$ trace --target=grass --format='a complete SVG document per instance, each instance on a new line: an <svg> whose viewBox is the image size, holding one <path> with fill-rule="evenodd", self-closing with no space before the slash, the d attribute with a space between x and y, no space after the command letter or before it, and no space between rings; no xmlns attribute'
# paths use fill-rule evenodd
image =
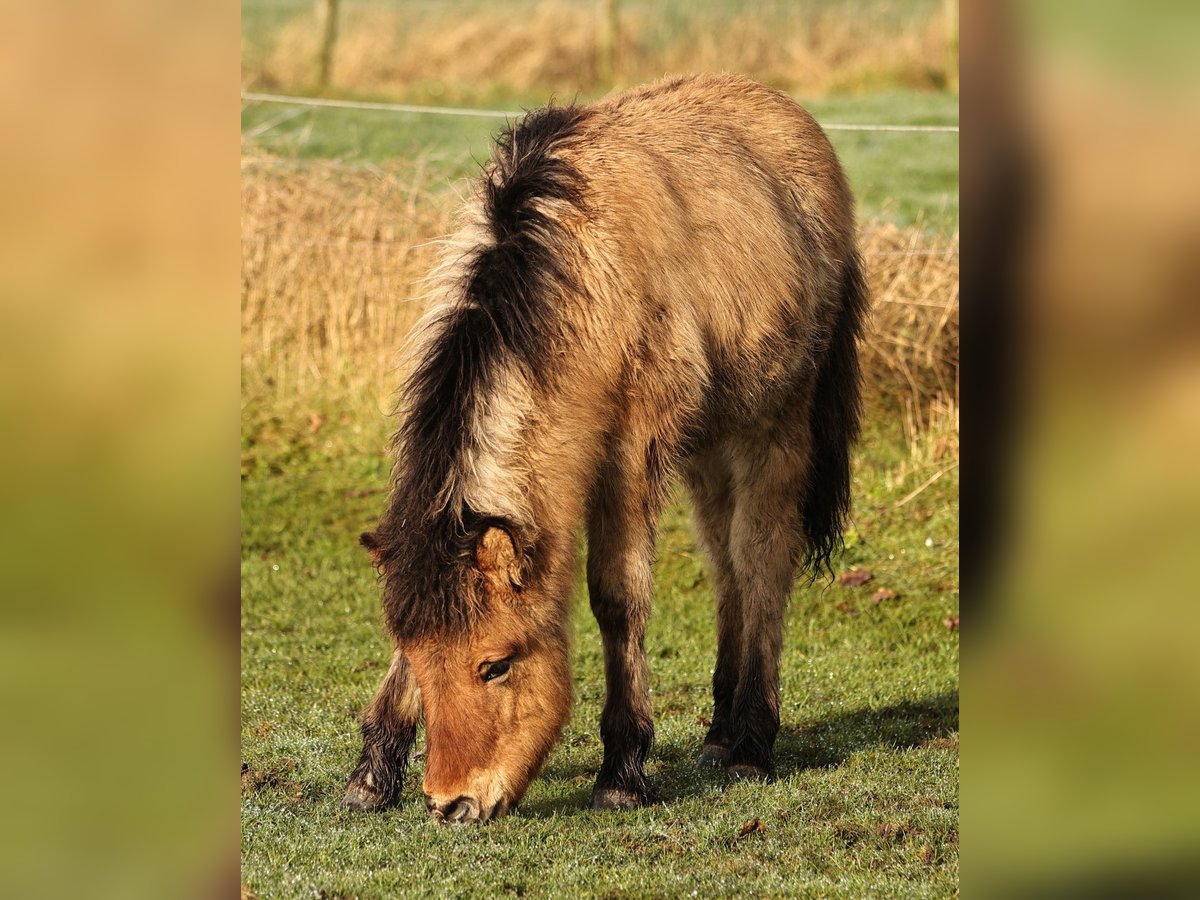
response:
<svg viewBox="0 0 1200 900"><path fill-rule="evenodd" d="M321 108L303 109L272 104L248 103L242 111L242 127L248 145L260 151L301 161L329 159L360 166L381 165L400 158L422 158L432 181L447 185L474 174L490 153L490 137L504 124L502 120ZM858 199L860 218L885 220L903 226L918 224L932 231L953 232L958 226L958 138L955 134L831 132L830 137L843 162ZM955 124L959 120L957 95L933 92L891 91L859 96L828 96L801 100L820 121L852 123ZM528 96L494 98L500 109L517 109L544 104L546 96Z"/></svg>
<svg viewBox="0 0 1200 900"><path fill-rule="evenodd" d="M943 4L935 0L810 0L806 2L730 0L699 4L684 0L618 0L614 31L595 0L523 0L384 3L361 0L343 3L331 88L356 93L407 90L417 83L453 102L475 103L496 89L589 91L650 80L665 72L735 70L780 87L808 93L904 87L926 89L943 87L953 79ZM252 0L243 5L243 82L254 86L302 90L313 83L319 37L311 6L284 0Z"/></svg>
<svg viewBox="0 0 1200 900"><path fill-rule="evenodd" d="M388 470L383 419L351 411L315 410L301 403L275 412L277 429L260 429L255 464L243 480L242 645L243 883L261 897L439 895L659 895L757 893L820 896L951 896L958 875L958 638L943 621L957 612L957 480L954 468L906 503L897 506L945 460L914 454L894 421L873 423L859 453L855 482L855 524L842 565L867 567L876 577L863 588L821 584L798 588L791 603L783 664L783 728L776 749L780 778L770 785L736 784L692 768L704 730L714 643L712 592L681 502L674 503L661 524L655 612L647 640L658 736L647 770L664 803L627 814L594 814L584 809L601 756L597 727L603 688L601 646L582 586L576 589L573 652L577 705L562 740L516 813L486 828L446 829L429 823L413 788L422 778L418 761L399 807L377 815L350 814L336 807L359 747L356 718L383 673L390 649L380 627L375 577L355 538L379 513ZM883 586L899 597L871 604L872 591ZM742 827L757 818L766 829L738 837Z"/></svg>

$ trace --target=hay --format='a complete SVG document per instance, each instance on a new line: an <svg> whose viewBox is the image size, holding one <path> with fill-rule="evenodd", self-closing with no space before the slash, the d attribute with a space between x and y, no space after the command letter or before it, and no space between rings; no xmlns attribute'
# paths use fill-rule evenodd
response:
<svg viewBox="0 0 1200 900"><path fill-rule="evenodd" d="M244 159L242 171L242 355L244 373L300 392L329 381L385 378L401 340L420 312L414 286L433 265L434 250L427 242L449 230L450 203L432 194L419 162L382 170L352 169L325 162L297 170L261 156Z"/></svg>
<svg viewBox="0 0 1200 900"><path fill-rule="evenodd" d="M956 401L958 394L959 352L959 237L930 235L919 227L904 229L889 224L873 223L864 228L861 241L873 303L870 326L863 342L862 359L868 406L898 411L910 408L925 421L934 401Z"/></svg>
<svg viewBox="0 0 1200 900"><path fill-rule="evenodd" d="M335 55L333 86L337 91L407 95L415 90L472 98L483 83L489 92L554 92L561 96L653 80L666 72L739 71L788 90L808 93L883 87L935 88L945 86L946 30L940 5L924 13L900 16L884 2L872 10L827 8L816 10L784 4L748 10L735 4L681 8L673 14L634 5L622 8L613 48L611 83L601 78L598 54L598 18L594 6L549 0L520 10L508 5L482 5L466 14L459 6L423 11L369 7L347 9ZM272 51L262 60L247 61L244 85L299 90L312 86L319 43L316 17L306 13L288 22L274 36Z"/></svg>
<svg viewBox="0 0 1200 900"><path fill-rule="evenodd" d="M400 381L394 365L404 336L421 311L421 280L433 264L435 249L429 242L449 232L456 196L433 183L420 160L374 169L320 163L297 167L269 157L249 156L242 162L242 351L244 383L249 391L297 396L349 389L385 397ZM956 454L959 349L958 238L929 236L924 230L871 222L862 231L862 248L873 299L872 319L861 348L868 409L903 418L912 442L928 431L952 435Z"/></svg>

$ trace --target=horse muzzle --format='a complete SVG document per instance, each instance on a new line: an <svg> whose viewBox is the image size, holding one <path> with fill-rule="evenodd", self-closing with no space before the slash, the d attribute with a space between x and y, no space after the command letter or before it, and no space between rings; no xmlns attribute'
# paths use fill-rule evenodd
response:
<svg viewBox="0 0 1200 900"><path fill-rule="evenodd" d="M448 801L442 801L425 794L425 804L431 818L440 824L457 824L486 823L502 816L508 811L508 805L503 799L489 809L484 810L479 800L474 797L463 795Z"/></svg>

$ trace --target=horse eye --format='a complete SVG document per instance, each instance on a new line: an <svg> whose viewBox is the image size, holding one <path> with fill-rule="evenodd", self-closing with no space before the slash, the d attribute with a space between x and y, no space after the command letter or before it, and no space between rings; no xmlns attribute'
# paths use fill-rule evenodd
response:
<svg viewBox="0 0 1200 900"><path fill-rule="evenodd" d="M485 664L482 668L481 679L486 682L499 678L508 673L511 665L511 660L506 659L495 662Z"/></svg>

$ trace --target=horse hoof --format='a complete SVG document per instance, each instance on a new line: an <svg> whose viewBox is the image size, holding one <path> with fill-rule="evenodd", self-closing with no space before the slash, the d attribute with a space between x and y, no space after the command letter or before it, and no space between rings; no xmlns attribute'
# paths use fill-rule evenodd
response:
<svg viewBox="0 0 1200 900"><path fill-rule="evenodd" d="M728 766L726 770L729 776L736 780L741 780L766 781L771 779L771 773L767 770L755 765L747 763L737 763Z"/></svg>
<svg viewBox="0 0 1200 900"><path fill-rule="evenodd" d="M728 749L722 746L713 744L705 744L697 762L697 767L702 769L711 768L723 767L728 758L729 753Z"/></svg>
<svg viewBox="0 0 1200 900"><path fill-rule="evenodd" d="M634 792L618 788L598 788L593 791L590 805L592 810L624 810L637 808L644 805L644 799Z"/></svg>
<svg viewBox="0 0 1200 900"><path fill-rule="evenodd" d="M341 808L355 811L366 812L376 811L386 806L385 799L369 787L361 783L353 781L347 785L345 794L340 803Z"/></svg>

